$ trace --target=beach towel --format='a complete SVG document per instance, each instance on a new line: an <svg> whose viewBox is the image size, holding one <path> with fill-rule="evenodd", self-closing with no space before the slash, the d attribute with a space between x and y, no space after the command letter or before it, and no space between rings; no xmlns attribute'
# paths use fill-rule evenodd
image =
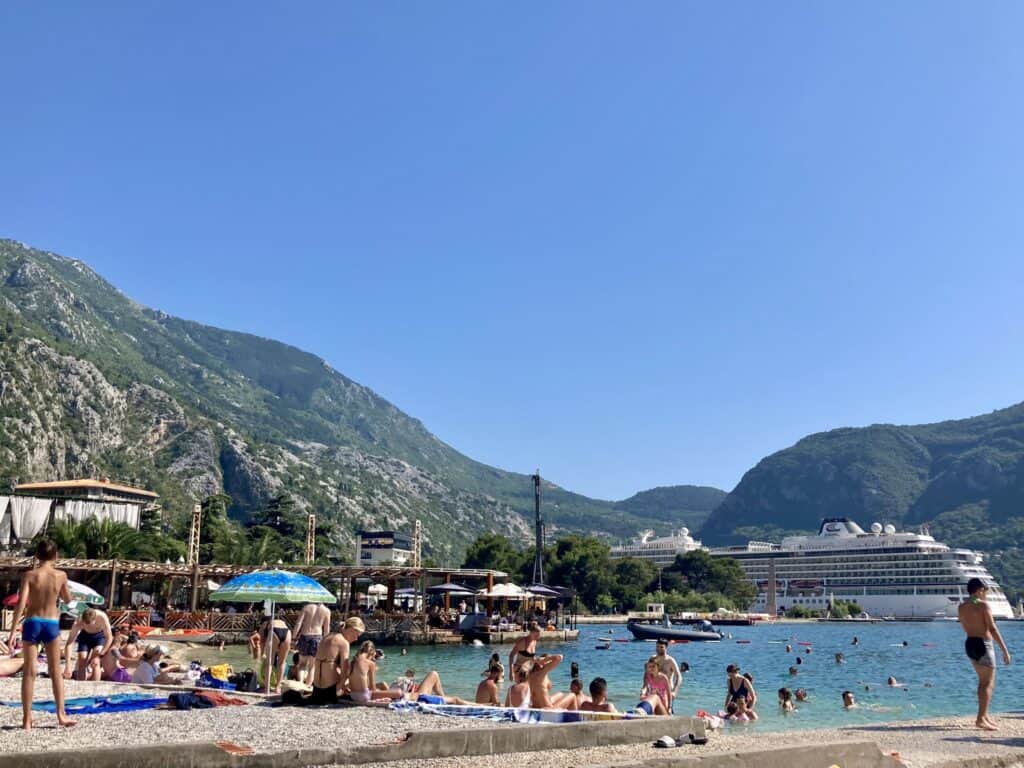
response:
<svg viewBox="0 0 1024 768"><path fill-rule="evenodd" d="M147 694L121 694L105 697L82 697L65 700L65 711L70 715L106 714L150 709L167 702L167 696L154 697ZM33 704L33 711L56 713L56 704L52 701L38 701ZM0 702L4 706L15 708L20 708L22 703L18 702Z"/></svg>
<svg viewBox="0 0 1024 768"><path fill-rule="evenodd" d="M444 716L483 719L495 722L512 722L534 724L558 724L597 720L630 719L634 717L630 712L619 715L573 711L504 707L495 707L479 705L456 705L432 704L421 702L398 701L393 703L390 708L400 712L414 712Z"/></svg>

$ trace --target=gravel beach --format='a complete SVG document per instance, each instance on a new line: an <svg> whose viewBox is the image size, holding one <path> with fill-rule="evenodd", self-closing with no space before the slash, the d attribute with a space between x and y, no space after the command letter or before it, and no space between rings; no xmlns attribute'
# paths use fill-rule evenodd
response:
<svg viewBox="0 0 1024 768"><path fill-rule="evenodd" d="M80 716L74 729L57 730L54 714L34 713L35 727L30 733L20 730L21 708L0 707L0 752L26 752L85 747L110 747L226 740L267 752L292 748L339 746L354 747L398 741L411 731L493 727L494 723L417 714L402 714L375 708L326 709L274 708L262 704L185 712L151 710L120 714ZM613 765L645 759L780 748L790 746L872 740L886 753L897 752L908 768L924 768L962 759L1016 755L1024 767L1024 714L1000 715L1001 731L985 734L973 728L970 717L772 733L758 731L757 726L733 726L711 734L708 745L686 746L670 750L656 749L647 744L530 753L530 768ZM381 764L371 768L522 768L522 753ZM67 698L131 692L160 693L132 686L66 681ZM18 703L20 680L1 679L0 701ZM50 681L40 678L36 687L36 699L51 700Z"/></svg>
<svg viewBox="0 0 1024 768"><path fill-rule="evenodd" d="M410 731L456 729L480 727L481 721L391 711L381 708L320 708L272 707L260 703L251 705L192 711L150 710L115 714L77 716L77 725L67 731L56 728L56 715L34 712L34 730L26 732L21 729L21 707L0 706L0 752L24 752L85 747L107 747L225 740L249 746L258 751L270 751L317 746L353 747L399 741ZM65 681L66 698L136 692L165 696L173 691L144 690L130 685ZM0 700L9 703L20 703L20 679L0 679ZM38 678L35 691L36 700L52 700L50 680Z"/></svg>

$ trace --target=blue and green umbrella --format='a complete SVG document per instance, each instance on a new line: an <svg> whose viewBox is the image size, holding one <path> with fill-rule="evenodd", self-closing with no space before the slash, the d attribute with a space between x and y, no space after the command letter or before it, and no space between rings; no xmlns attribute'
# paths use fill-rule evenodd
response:
<svg viewBox="0 0 1024 768"><path fill-rule="evenodd" d="M264 601L268 606L270 621L273 622L275 603L333 603L337 600L334 595L315 580L303 574L276 569L263 571L256 571L238 576L230 580L209 595L209 599L217 601L242 602L253 602ZM273 662L273 633L268 633L267 654L266 693L270 692Z"/></svg>

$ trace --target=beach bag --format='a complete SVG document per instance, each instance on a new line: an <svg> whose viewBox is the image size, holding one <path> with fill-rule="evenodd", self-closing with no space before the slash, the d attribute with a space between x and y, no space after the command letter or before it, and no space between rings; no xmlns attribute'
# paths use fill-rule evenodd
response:
<svg viewBox="0 0 1024 768"><path fill-rule="evenodd" d="M256 673L250 668L233 676L230 680L230 683L234 684L237 691L246 692L257 692L259 689Z"/></svg>

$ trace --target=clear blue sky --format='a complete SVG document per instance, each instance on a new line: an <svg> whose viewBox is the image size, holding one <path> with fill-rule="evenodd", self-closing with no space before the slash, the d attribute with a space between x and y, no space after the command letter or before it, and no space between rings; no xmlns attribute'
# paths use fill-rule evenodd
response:
<svg viewBox="0 0 1024 768"><path fill-rule="evenodd" d="M288 341L322 356L340 371L376 390L473 458L515 470L533 471L590 496L618 498L655 485L698 482L730 489L756 460L812 431L884 421L909 423L972 415L1024 400L1024 45L1024 6L1018 3L684 3L657 3L72 3L11 2L1 5L0 234L84 260L133 298L180 316Z"/></svg>

